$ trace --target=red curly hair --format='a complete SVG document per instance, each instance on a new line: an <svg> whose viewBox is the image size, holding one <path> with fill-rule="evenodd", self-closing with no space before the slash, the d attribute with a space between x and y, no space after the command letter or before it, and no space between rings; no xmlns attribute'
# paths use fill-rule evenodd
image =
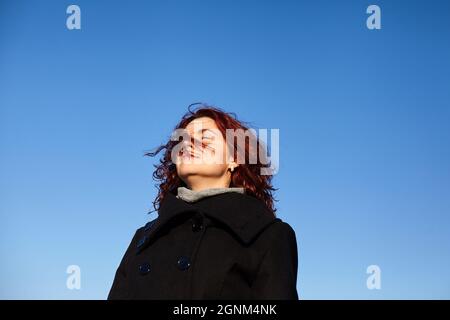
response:
<svg viewBox="0 0 450 320"><path fill-rule="evenodd" d="M275 210L273 193L276 189L272 185L272 175L261 175L260 173L262 168L268 168L267 161L261 161L261 156L257 150L264 146L257 138L257 149L253 150L247 138L245 141L245 163L237 166L232 173L230 187L244 187L245 193L262 201L275 217ZM156 212L159 208L168 191L176 194L177 187L187 187L185 183L177 176L176 166L171 159L172 148L180 142L170 140L165 144L161 145L154 150L156 151L147 152L143 155L154 157L163 150L165 150L160 160L158 165L154 165L153 179L157 182L158 193L152 204ZM226 129L241 129L246 130L250 129L243 122L238 120L235 114L231 112L226 112L217 107L201 103L195 103L188 106L188 111L182 118L180 122L176 125L175 129L184 129L193 120L202 117L208 117L214 120L219 130L225 139L226 135ZM249 163L248 159L251 152L256 152L257 160L255 164ZM233 142L234 153L236 162L237 147ZM191 110L193 105L200 105L197 109Z"/></svg>

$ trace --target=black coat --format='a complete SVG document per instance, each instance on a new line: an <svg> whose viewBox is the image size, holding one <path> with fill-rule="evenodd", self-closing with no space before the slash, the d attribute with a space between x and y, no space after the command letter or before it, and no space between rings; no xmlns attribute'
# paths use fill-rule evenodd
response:
<svg viewBox="0 0 450 320"><path fill-rule="evenodd" d="M188 203L169 192L161 204L158 217L136 232L117 270L108 299L298 299L296 287L298 262L296 236L290 225L275 217L265 206L263 202L249 195L231 192L207 197L193 203Z"/></svg>

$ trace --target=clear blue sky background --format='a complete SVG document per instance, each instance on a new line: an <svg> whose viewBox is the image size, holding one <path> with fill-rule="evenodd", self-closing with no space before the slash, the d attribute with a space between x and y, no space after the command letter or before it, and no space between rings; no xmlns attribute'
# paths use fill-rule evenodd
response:
<svg viewBox="0 0 450 320"><path fill-rule="evenodd" d="M233 112L258 128L280 128L280 173L275 177L280 218L291 224L296 231L299 250L298 292L304 299L450 298L450 3L446 1L270 1L243 0L135 1L0 1L0 298L49 299L105 299L118 264L135 230L154 216L147 215L156 192L151 176L155 160L142 155L165 140L190 103L203 101ZM382 9L382 30L366 29L366 7L377 3ZM66 29L66 7L73 3L81 7L82 30ZM72 264L81 266L81 290L66 289L66 267ZM381 290L366 289L366 268L373 263L381 267Z"/></svg>

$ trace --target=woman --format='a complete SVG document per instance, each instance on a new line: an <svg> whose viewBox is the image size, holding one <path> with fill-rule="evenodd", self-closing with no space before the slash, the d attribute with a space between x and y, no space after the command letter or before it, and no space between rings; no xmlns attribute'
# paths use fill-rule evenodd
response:
<svg viewBox="0 0 450 320"><path fill-rule="evenodd" d="M248 161L262 145L258 140L255 148L248 138L240 146L227 138L227 129L241 129L248 134L248 128L233 115L211 106L202 105L197 110L188 112L177 126L175 132L182 133L181 140L179 136L146 155L153 156L164 150L164 154L153 175L156 180L160 182L158 195L153 203L159 217L137 230L117 270L108 299L299 299L296 288L297 272L297 246L295 232L289 225L275 216L274 200L272 194L271 175L261 175L261 170L267 166L259 153L256 161ZM237 162L237 154L245 151L245 161Z"/></svg>

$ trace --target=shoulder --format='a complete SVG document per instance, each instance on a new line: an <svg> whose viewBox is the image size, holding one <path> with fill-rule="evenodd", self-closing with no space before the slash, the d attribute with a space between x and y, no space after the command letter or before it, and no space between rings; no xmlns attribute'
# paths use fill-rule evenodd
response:
<svg viewBox="0 0 450 320"><path fill-rule="evenodd" d="M279 218L276 218L272 224L268 227L266 231L269 236L273 238L296 238L296 234L295 231L290 224L284 221Z"/></svg>
<svg viewBox="0 0 450 320"><path fill-rule="evenodd" d="M262 251L273 250L279 250L283 251L287 248L292 248L297 249L297 236L295 231L289 223L285 222L279 218L276 218L264 231L260 238L260 245L264 250Z"/></svg>
<svg viewBox="0 0 450 320"><path fill-rule="evenodd" d="M136 245L154 226L158 220L160 218L155 218L149 221L144 225L135 230L134 234L132 238L130 246L131 245Z"/></svg>
<svg viewBox="0 0 450 320"><path fill-rule="evenodd" d="M151 229L151 228L156 222L158 218L156 218L152 220L145 223L145 225L138 227L139 228L135 230L135 237L140 235Z"/></svg>

